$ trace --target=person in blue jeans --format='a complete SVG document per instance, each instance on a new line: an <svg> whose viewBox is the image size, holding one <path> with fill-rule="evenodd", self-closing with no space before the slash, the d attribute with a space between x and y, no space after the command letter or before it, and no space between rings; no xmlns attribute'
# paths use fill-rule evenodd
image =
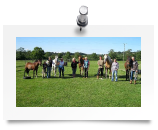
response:
<svg viewBox="0 0 158 130"><path fill-rule="evenodd" d="M82 78L86 77L84 78L88 78L88 72L90 63L88 59L87 61L87 57L85 57L84 64L83 63L85 74L86 75Z"/></svg>
<svg viewBox="0 0 158 130"><path fill-rule="evenodd" d="M62 57L60 62L59 60L59 64L58 62L59 66L59 78L61 78L61 71L62 73L63 78L64 76L64 62Z"/></svg>
<svg viewBox="0 0 158 130"><path fill-rule="evenodd" d="M136 84L136 80L137 76L136 77L138 70L138 65L137 60L136 62L134 57L132 57L132 59L133 63L131 67L131 71L130 84L132 84L133 74L134 76L134 84Z"/></svg>
<svg viewBox="0 0 158 130"><path fill-rule="evenodd" d="M49 57L46 63L47 63L47 78L50 78L51 74L52 62L51 57Z"/></svg>
<svg viewBox="0 0 158 130"><path fill-rule="evenodd" d="M118 79L117 75L119 67L119 63L115 61L117 60L115 58L114 60L111 67L112 75L112 77L111 81L114 81L114 73L115 75L115 81L118 81Z"/></svg>

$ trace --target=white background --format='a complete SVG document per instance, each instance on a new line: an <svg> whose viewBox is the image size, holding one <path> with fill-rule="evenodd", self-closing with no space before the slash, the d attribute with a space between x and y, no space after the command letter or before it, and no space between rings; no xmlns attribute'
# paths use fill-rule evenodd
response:
<svg viewBox="0 0 158 130"><path fill-rule="evenodd" d="M26 25L3 25L3 33L4 37L3 38L4 63L7 63L8 61L8 57L10 57L9 62L12 63L12 67L10 64L5 64L2 68L6 71L3 75L4 81L3 79L4 88L3 86L4 103L3 112L5 120L151 120L153 116L151 112L153 108L154 82L152 82L154 73L153 71L147 71L146 73L146 68L148 68L148 64L146 64L146 59L150 59L150 61L154 61L153 54L154 56L154 26L150 25L93 25L89 25L81 32L79 31L79 27L75 25ZM141 107L65 107L16 107L15 102L16 104L16 70L15 72L16 64L16 55L15 51L16 45L16 37L82 37L80 36L89 37L141 37L141 48L142 52L141 61L141 69L142 73L141 78ZM8 80L8 74L11 73L13 78L9 78L9 83ZM60 46L55 46L51 49L59 47ZM148 53L146 53L146 48L148 48ZM13 69L7 69L11 67ZM150 75L152 76L145 76Z"/></svg>

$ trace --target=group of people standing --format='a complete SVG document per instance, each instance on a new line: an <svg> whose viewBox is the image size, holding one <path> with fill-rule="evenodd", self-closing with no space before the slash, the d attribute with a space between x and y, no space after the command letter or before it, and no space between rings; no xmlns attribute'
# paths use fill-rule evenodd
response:
<svg viewBox="0 0 158 130"><path fill-rule="evenodd" d="M50 78L51 74L52 63L53 65L51 58L49 57L46 63L45 61L43 65L42 77L45 78L46 70L47 68L47 78ZM111 68L112 76L111 81L114 81L114 74L115 76L115 81L118 81L118 77L117 76L119 67L119 63L115 60L117 59L112 60L111 58ZM130 84L132 84L133 76L134 75L138 72L138 64L134 57L130 58L132 59L131 74L130 79ZM99 79L99 75L101 72L101 76L100 80L101 79L103 78L103 74L105 62L106 61L102 60L102 56L100 56L98 62L97 61L98 66L97 79ZM84 78L88 78L88 72L90 65L90 63L86 56L84 59L84 60L82 68L84 71L83 79ZM71 66L72 70L72 76L74 79L76 75L77 65L81 62L77 62L75 58L72 58ZM59 77L61 77L61 72L63 77L64 77L64 65L65 65L62 57L59 62L58 60L57 62L59 73ZM136 76L134 76L134 84L136 84Z"/></svg>
<svg viewBox="0 0 158 130"><path fill-rule="evenodd" d="M133 56L131 59L131 63L130 78L130 84L132 84L133 76L134 78L134 84L136 84L137 76L136 76L138 72L138 63ZM114 61L111 59L112 64L111 62L111 68L112 76L111 81L114 81L114 74L115 76L115 81L118 81L118 77L117 77L119 66L119 64L116 60L115 58ZM101 78L102 80L104 67L105 62L106 61L102 60L102 58L100 55L98 62L98 68L97 79L99 79L99 75L101 72Z"/></svg>
<svg viewBox="0 0 158 130"><path fill-rule="evenodd" d="M119 80L118 79L117 75L119 67L119 63L115 61L117 60L115 58L113 62L113 60L110 61L112 62L111 65L112 78L111 81L114 81L114 73L115 75L115 81ZM105 61L103 59L102 61L102 56L100 56L98 62L98 68L97 79L99 79L99 75L101 72L101 80L103 76L103 74Z"/></svg>
<svg viewBox="0 0 158 130"><path fill-rule="evenodd" d="M88 78L88 72L90 64L89 59L88 61L87 57L85 57L83 64L82 68L83 66L82 70L83 68L85 72L84 73L83 79L84 77L87 78ZM71 65L73 74L73 79L75 77L76 73L77 65L79 62L78 63L74 57L72 60L72 61Z"/></svg>
<svg viewBox="0 0 158 130"><path fill-rule="evenodd" d="M56 63L52 63L54 62L52 60L50 56L46 62L44 61L42 73L42 77L45 78L46 76L45 77L46 73L46 68L47 70L47 78L50 78L51 76L52 65ZM59 73L59 77L61 77L61 72L63 77L64 77L64 65L65 65L62 57L60 61L57 61L56 65L58 66Z"/></svg>

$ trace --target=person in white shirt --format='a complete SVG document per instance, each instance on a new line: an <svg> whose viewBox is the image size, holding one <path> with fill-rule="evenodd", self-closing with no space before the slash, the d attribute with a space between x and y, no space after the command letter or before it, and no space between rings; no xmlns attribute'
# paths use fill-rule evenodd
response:
<svg viewBox="0 0 158 130"><path fill-rule="evenodd" d="M61 77L61 71L62 73L63 78L64 76L64 62L62 57L60 62L59 60L59 77Z"/></svg>
<svg viewBox="0 0 158 130"><path fill-rule="evenodd" d="M115 81L119 80L118 79L117 76L117 72L119 68L119 63L115 61L117 60L115 58L114 60L111 67L112 74L112 78L111 81L114 81L114 72L115 74Z"/></svg>

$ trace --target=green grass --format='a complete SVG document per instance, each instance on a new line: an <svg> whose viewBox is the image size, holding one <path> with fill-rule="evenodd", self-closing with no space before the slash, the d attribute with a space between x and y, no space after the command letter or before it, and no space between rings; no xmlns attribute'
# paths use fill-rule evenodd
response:
<svg viewBox="0 0 158 130"><path fill-rule="evenodd" d="M65 67L65 78L58 78L58 72L56 77L42 79L42 67L39 67L38 72L38 78L30 79L23 79L24 71L25 61L16 61L16 106L19 107L141 107L141 85L140 74L136 85L132 84L125 80L124 62L119 60L119 65L120 67L118 73L118 82L113 82L109 79L97 80L96 75L98 67L97 65L97 61L90 61L89 78L84 80L79 74L79 70L77 67L77 74L76 78L72 78L72 73L71 68L69 62L67 67ZM33 73L31 70L29 76L32 77ZM139 60L139 70L141 67L141 63ZM104 72L105 75L105 69Z"/></svg>

